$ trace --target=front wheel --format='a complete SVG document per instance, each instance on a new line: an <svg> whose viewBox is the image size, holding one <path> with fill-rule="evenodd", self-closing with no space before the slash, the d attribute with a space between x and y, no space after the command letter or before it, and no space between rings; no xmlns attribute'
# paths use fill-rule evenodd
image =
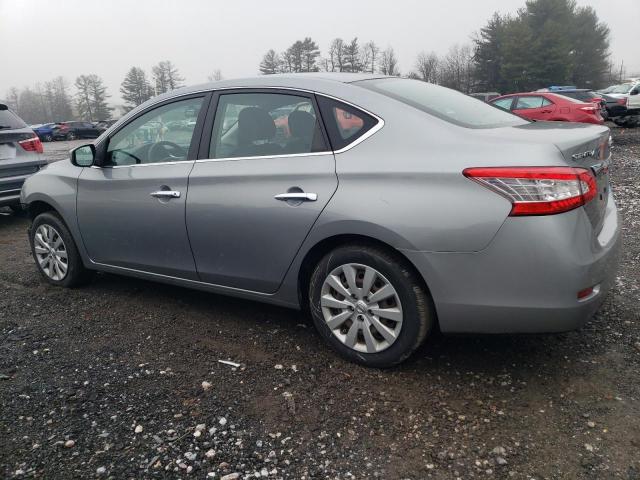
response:
<svg viewBox="0 0 640 480"><path fill-rule="evenodd" d="M76 140L77 136L74 132L70 132L66 135L66 139L70 141Z"/></svg>
<svg viewBox="0 0 640 480"><path fill-rule="evenodd" d="M421 280L405 259L396 253L376 246L354 244L337 248L326 255L318 264L312 274L309 290L310 308L314 323L320 333L333 349L346 358L366 366L384 368L399 364L411 355L423 342L435 323L435 316L430 297Z"/></svg>
<svg viewBox="0 0 640 480"><path fill-rule="evenodd" d="M46 212L37 216L33 222L29 234L32 253L37 267L44 279L51 284L64 287L74 287L84 283L90 278L90 272L85 269L72 236L65 224L59 216L50 212Z"/></svg>

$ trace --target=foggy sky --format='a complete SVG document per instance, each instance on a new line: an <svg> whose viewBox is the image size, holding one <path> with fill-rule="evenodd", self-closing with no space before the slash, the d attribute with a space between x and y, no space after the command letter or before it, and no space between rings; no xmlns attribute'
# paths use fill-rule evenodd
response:
<svg viewBox="0 0 640 480"><path fill-rule="evenodd" d="M72 83L79 74L95 73L103 78L111 95L109 103L121 103L119 87L130 66L140 66L150 75L151 66L166 58L176 64L188 84L202 83L217 68L227 78L256 75L261 57L271 47L281 52L297 39L310 36L318 43L324 56L331 40L336 37L347 39L357 36L362 43L373 40L381 47L393 46L399 59L400 71L404 74L412 69L417 54L424 50L445 54L452 44L469 42L471 34L484 25L493 12L512 13L525 4L523 0L325 0L314 2L302 0L0 0L0 99L12 85L21 88L62 75ZM624 60L628 74L640 71L640 45L638 31L640 20L640 0L578 0L578 5L590 5L611 29L611 50L614 61Z"/></svg>

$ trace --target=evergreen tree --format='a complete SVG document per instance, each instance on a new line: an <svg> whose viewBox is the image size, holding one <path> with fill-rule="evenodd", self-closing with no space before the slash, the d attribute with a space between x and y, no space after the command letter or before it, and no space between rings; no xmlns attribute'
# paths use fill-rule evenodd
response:
<svg viewBox="0 0 640 480"><path fill-rule="evenodd" d="M106 89L101 78L94 74L89 75L80 75L76 80L75 85L77 90L76 97L76 107L80 118L87 121L109 120L111 117L111 108L107 106L106 99L110 96L106 93Z"/></svg>
<svg viewBox="0 0 640 480"><path fill-rule="evenodd" d="M265 75L275 74L281 71L282 65L282 60L279 54L275 50L271 49L263 56L262 62L259 67L260 72Z"/></svg>
<svg viewBox="0 0 640 480"><path fill-rule="evenodd" d="M153 96L153 91L144 71L138 67L131 67L121 85L120 90L122 97L125 102L125 109L128 111L145 102Z"/></svg>
<svg viewBox="0 0 640 480"><path fill-rule="evenodd" d="M360 45L359 47L357 36L349 43L344 45L344 64L343 71L348 72L358 72L362 71Z"/></svg>

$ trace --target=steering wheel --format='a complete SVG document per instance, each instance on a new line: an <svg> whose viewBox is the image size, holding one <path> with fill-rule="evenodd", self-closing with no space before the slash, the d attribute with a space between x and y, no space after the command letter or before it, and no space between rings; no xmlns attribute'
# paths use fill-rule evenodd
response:
<svg viewBox="0 0 640 480"><path fill-rule="evenodd" d="M160 141L153 144L148 151L148 157L151 162L158 162L176 160L184 160L187 156L187 150L179 145L175 143L167 141Z"/></svg>

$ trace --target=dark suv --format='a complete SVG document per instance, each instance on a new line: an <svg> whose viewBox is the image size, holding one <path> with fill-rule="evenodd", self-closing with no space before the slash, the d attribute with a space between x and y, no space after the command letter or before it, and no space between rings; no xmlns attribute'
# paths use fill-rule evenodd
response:
<svg viewBox="0 0 640 480"><path fill-rule="evenodd" d="M73 140L83 138L97 138L104 130L97 127L93 124L89 122L79 121L69 121L65 122L59 123L53 132L54 138L58 140Z"/></svg>
<svg viewBox="0 0 640 480"><path fill-rule="evenodd" d="M38 136L19 117L4 104L0 104L0 207L8 206L17 212L20 208L20 191L26 178L40 169L47 162L42 159L43 146Z"/></svg>

